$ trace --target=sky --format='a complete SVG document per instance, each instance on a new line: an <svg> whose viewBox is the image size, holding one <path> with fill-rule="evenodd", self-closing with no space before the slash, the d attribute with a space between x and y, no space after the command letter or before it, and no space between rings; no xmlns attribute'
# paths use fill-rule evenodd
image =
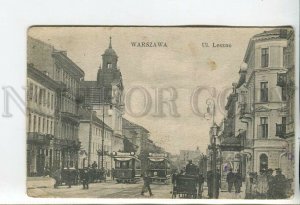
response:
<svg viewBox="0 0 300 205"><path fill-rule="evenodd" d="M250 38L254 35L272 28L244 28L214 27L155 27L33 27L28 30L28 35L52 45L57 49L67 51L67 55L85 72L85 80L96 80L97 72L102 61L102 55L109 44L109 37L112 36L112 46L118 56L118 67L122 74L126 99L130 99L131 111L135 113L142 112L145 104L142 90L146 90L149 95L148 98L149 112L139 117L132 115L127 108L124 117L131 121L143 126L150 131L152 140L157 144L163 147L168 151L175 154L182 150L194 150L198 147L204 153L209 142L209 129L212 124L212 118L205 118L194 114L191 99L196 88L206 88L197 96L192 99L198 99L197 106L201 112L206 112L207 108L206 102L211 96L208 90L215 90L214 100L216 105L216 113L215 122L220 123L224 117L224 106L226 102L226 97L231 91L232 83L238 81L239 77L238 72L242 63ZM163 93L163 99L171 98L170 89L176 91L176 99L173 101L179 116L172 115L168 105L163 104L164 117L155 116L155 106L158 102L155 93L157 89L166 89ZM165 42L168 47L133 47L131 42ZM211 47L215 44L231 44L230 48ZM203 47L203 43L208 43L209 47ZM133 89L132 95L127 94ZM136 87L141 88L136 91Z"/></svg>

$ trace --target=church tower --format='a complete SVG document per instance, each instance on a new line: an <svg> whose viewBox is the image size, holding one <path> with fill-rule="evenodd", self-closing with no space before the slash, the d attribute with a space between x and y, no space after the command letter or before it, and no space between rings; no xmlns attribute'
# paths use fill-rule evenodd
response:
<svg viewBox="0 0 300 205"><path fill-rule="evenodd" d="M99 68L97 76L97 87L104 87L105 91L105 100L108 101L116 106L121 106L122 102L123 85L122 76L117 64L118 58L118 57L115 51L112 47L112 39L110 36L109 46L102 55L102 67Z"/></svg>

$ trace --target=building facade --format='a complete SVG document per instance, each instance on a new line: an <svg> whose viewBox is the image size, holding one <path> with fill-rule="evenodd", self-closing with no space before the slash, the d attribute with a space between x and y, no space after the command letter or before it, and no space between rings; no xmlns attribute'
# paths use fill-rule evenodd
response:
<svg viewBox="0 0 300 205"><path fill-rule="evenodd" d="M53 169L64 167L78 167L78 153L80 146L80 144L78 136L79 122L78 110L80 105L78 99L78 92L81 86L81 83L84 77L84 73L67 55L66 51L58 51L52 46L39 40L29 37L28 38L28 51L27 49L28 57L28 63L33 65L38 70L44 73L53 80L58 83L58 87L56 91L55 109L54 112L55 120L54 124L53 157Z"/></svg>
<svg viewBox="0 0 300 205"><path fill-rule="evenodd" d="M288 71L287 67L284 64L284 54L288 45L288 41L289 29L277 29L268 31L253 36L249 43L244 59L247 66L243 74L240 74L241 81L241 93L239 103L240 107L241 121L246 124L245 135L246 145L249 140L251 142L246 146L248 162L252 165L248 167L253 171L258 172L262 169L273 168L271 169L281 168L283 171L286 176L289 171L287 166L288 160L283 157L286 153L289 144L285 138L280 135L280 130L279 125L286 125L289 117L288 112L288 104L287 89L280 84L280 76Z"/></svg>
<svg viewBox="0 0 300 205"><path fill-rule="evenodd" d="M103 151L104 149L103 158L103 168L108 171L113 168L112 157L112 150L113 130L109 126L105 124L97 117L95 112L88 110L84 109L80 109L79 112L80 119L79 134L79 138L81 145L79 160L79 168L83 168L96 162L98 168L102 168L102 135L103 133ZM104 134L103 131L103 126L104 128Z"/></svg>
<svg viewBox="0 0 300 205"><path fill-rule="evenodd" d="M46 174L46 171L52 169L54 164L53 160L54 156L54 136L55 114L55 109L57 96L56 95L56 91L58 87L58 83L53 80L45 73L43 73L35 68L34 68L32 64L29 64L27 70L27 83L28 87L27 92L27 113L26 111L27 119L27 176L40 176Z"/></svg>

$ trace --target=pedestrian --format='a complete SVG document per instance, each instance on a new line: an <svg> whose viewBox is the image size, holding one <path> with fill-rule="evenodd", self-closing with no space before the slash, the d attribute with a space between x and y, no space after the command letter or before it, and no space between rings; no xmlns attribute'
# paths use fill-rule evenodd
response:
<svg viewBox="0 0 300 205"><path fill-rule="evenodd" d="M70 169L68 165L67 169L66 176L68 188L71 188L72 180L72 174Z"/></svg>
<svg viewBox="0 0 300 205"><path fill-rule="evenodd" d="M215 189L216 193L216 198L217 200L219 196L219 192L221 185L221 176L220 171L218 168L216 171L215 181L216 179L216 186L215 187L216 191Z"/></svg>
<svg viewBox="0 0 300 205"><path fill-rule="evenodd" d="M199 197L202 198L203 187L204 181L204 177L202 173L199 173L198 178L199 193Z"/></svg>
<svg viewBox="0 0 300 205"><path fill-rule="evenodd" d="M257 178L257 195L256 197L260 199L266 199L267 197L268 186L268 182L265 168L260 170L260 174Z"/></svg>
<svg viewBox="0 0 300 205"><path fill-rule="evenodd" d="M95 160L92 165L92 168L95 169L97 168L97 164Z"/></svg>
<svg viewBox="0 0 300 205"><path fill-rule="evenodd" d="M146 171L143 175L143 178L144 184L142 188L141 195L144 195L145 192L149 191L150 196L153 196L150 185L150 178L147 172Z"/></svg>
<svg viewBox="0 0 300 205"><path fill-rule="evenodd" d="M268 185L267 198L269 199L273 199L274 197L274 182L273 169L269 168L267 171L267 177Z"/></svg>
<svg viewBox="0 0 300 205"><path fill-rule="evenodd" d="M273 192L274 198L278 199L282 199L287 198L286 193L287 184L287 180L285 176L285 175L282 174L282 170L279 168L278 168L274 170L276 170L276 175L274 177L274 187Z"/></svg>
<svg viewBox="0 0 300 205"><path fill-rule="evenodd" d="M233 172L232 173L232 168L230 168L226 178L226 180L228 184L228 192L231 193L233 184L234 184L235 178L235 176Z"/></svg>
<svg viewBox="0 0 300 205"><path fill-rule="evenodd" d="M58 169L54 171L52 175L55 180L54 188L58 188L59 184L60 186L61 180L61 170L59 167Z"/></svg>
<svg viewBox="0 0 300 205"><path fill-rule="evenodd" d="M189 160L188 164L186 166L186 174L189 175L197 175L199 172L198 167L194 164L193 164L192 160Z"/></svg>
<svg viewBox="0 0 300 205"><path fill-rule="evenodd" d="M111 171L112 180L114 180L115 176L115 169L113 167Z"/></svg>
<svg viewBox="0 0 300 205"><path fill-rule="evenodd" d="M240 193L240 191L242 184L242 177L239 169L238 169L236 174L235 172L234 179L235 177L234 181L235 193Z"/></svg>
<svg viewBox="0 0 300 205"><path fill-rule="evenodd" d="M83 170L82 179L83 189L89 189L89 184L90 176L88 168L86 168Z"/></svg>
<svg viewBox="0 0 300 205"><path fill-rule="evenodd" d="M213 198L213 174L212 170L209 170L207 173L207 182L208 192L208 196L209 198Z"/></svg>

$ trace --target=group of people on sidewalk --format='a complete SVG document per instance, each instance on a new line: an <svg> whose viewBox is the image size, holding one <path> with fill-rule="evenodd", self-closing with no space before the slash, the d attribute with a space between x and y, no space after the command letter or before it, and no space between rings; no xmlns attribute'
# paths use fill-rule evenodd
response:
<svg viewBox="0 0 300 205"><path fill-rule="evenodd" d="M242 176L239 169L238 169L236 173L231 172L233 171L232 168L230 168L228 173L226 177L226 181L228 184L228 192L231 193L233 185L235 189L235 193L239 193L241 192L242 182Z"/></svg>
<svg viewBox="0 0 300 205"><path fill-rule="evenodd" d="M88 189L89 187L89 183L94 182L100 180L104 180L105 182L106 176L106 171L101 169L97 169L97 165L95 161L93 164L86 167L82 169L77 169L66 167L68 168L60 168L56 170L51 174L52 178L54 178L55 181L54 188L59 188L57 187L63 184L64 182L70 189L72 185L77 184L79 183L77 182L81 182L83 186L83 189Z"/></svg>
<svg viewBox="0 0 300 205"><path fill-rule="evenodd" d="M288 197L287 194L289 191L290 183L288 179L286 179L285 175L282 174L282 170L280 168L276 169L276 174L277 175L273 176L273 169L269 168L270 169L261 169L259 175L255 172L253 172L249 173L249 176L246 183L246 198L249 199L283 199Z"/></svg>

